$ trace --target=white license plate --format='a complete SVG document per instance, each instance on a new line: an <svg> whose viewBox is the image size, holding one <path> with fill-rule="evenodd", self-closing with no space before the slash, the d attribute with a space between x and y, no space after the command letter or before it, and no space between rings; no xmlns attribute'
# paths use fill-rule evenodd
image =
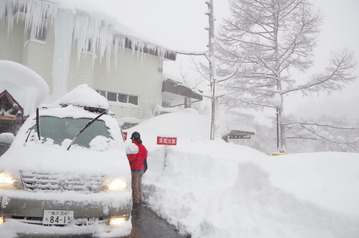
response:
<svg viewBox="0 0 359 238"><path fill-rule="evenodd" d="M74 218L74 211L66 210L44 210L43 223L45 225L64 225L68 224L72 222Z"/></svg>

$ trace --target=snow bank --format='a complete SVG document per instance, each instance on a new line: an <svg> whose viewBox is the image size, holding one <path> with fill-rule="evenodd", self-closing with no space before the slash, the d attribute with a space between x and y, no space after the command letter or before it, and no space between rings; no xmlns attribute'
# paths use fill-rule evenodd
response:
<svg viewBox="0 0 359 238"><path fill-rule="evenodd" d="M36 108L40 105L47 96L49 91L48 85L46 83L38 74L29 68L16 62L4 60L0 60L0 93L6 90L10 93L13 98L17 101L24 110L24 116L27 116L34 112Z"/></svg>
<svg viewBox="0 0 359 238"><path fill-rule="evenodd" d="M154 117L144 121L135 127L126 130L130 136L133 131L139 131L141 135L147 146L155 146L157 136L170 137L175 137L179 138L178 143L189 141L196 138L202 138L209 139L209 135L210 121L208 120L209 116L207 115L201 115L196 111L192 109L185 109L184 111L178 112L169 113ZM180 118L184 120L176 120L173 118Z"/></svg>
<svg viewBox="0 0 359 238"><path fill-rule="evenodd" d="M10 133L0 133L0 143L11 144L14 139L14 134Z"/></svg>
<svg viewBox="0 0 359 238"><path fill-rule="evenodd" d="M271 158L260 165L264 169L271 172L270 182L276 186L295 195L298 198L312 202L320 206L339 212L359 216L359 153L323 152L319 153L290 154Z"/></svg>
<svg viewBox="0 0 359 238"><path fill-rule="evenodd" d="M271 157L248 147L226 143L221 140L209 141L204 130L208 127L208 118L196 113L183 112L167 114L148 120L131 129L139 131L149 151L149 168L143 179L145 199L148 205L182 232L190 234L194 238L215 238L226 237L267 238L288 237L293 238L314 237L332 238L337 237L355 238L359 237L359 162L359 154L339 153L298 154L275 157ZM159 146L154 143L156 135L165 133L178 136L178 146Z"/></svg>

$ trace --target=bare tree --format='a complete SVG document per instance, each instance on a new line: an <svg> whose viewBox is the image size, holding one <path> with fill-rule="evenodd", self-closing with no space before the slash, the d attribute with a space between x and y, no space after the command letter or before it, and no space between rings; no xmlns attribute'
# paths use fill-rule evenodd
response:
<svg viewBox="0 0 359 238"><path fill-rule="evenodd" d="M209 81L210 87L210 95L202 95L211 99L211 116L210 139L213 140L216 135L216 122L218 102L218 98L216 90L217 90L216 64L215 49L215 40L214 11L213 0L206 0L205 3L209 10L205 13L208 17L209 26L205 29L208 30L208 50L205 52L178 52L176 53L181 54L195 56L203 56L207 59L208 65L207 69L205 74L198 69L198 72L203 75L205 79Z"/></svg>
<svg viewBox="0 0 359 238"><path fill-rule="evenodd" d="M218 75L228 75L232 72L234 77L226 82L225 89L228 95L221 101L229 107L236 107L243 104L260 107L273 108L276 114L277 150L286 150L285 124L282 120L283 114L283 101L286 95L300 90L303 94L315 92L329 92L343 88L345 84L355 79L351 75L353 67L353 61L352 54L348 51L344 51L333 56L328 67L324 69L322 73L309 77L305 75L312 66L313 52L321 21L319 14L312 11L312 5L306 0L230 0L231 16L225 20L218 34L217 65L220 69L216 70Z"/></svg>
<svg viewBox="0 0 359 238"><path fill-rule="evenodd" d="M312 143L317 143L317 147L319 147L323 150L341 151L350 152L359 152L359 125L353 126L347 124L349 123L332 118L328 118L324 116L318 121L301 120L293 118L289 120L285 120L286 131L288 139L293 139L296 143L298 140L307 141L312 141Z"/></svg>

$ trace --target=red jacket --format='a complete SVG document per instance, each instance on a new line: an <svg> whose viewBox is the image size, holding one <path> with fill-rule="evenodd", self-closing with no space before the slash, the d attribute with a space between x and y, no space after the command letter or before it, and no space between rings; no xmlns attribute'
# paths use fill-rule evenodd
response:
<svg viewBox="0 0 359 238"><path fill-rule="evenodd" d="M144 161L147 157L147 150L143 144L139 144L136 140L132 142L138 146L138 153L136 154L131 154L127 155L130 165L132 171L142 171L145 169L144 166Z"/></svg>

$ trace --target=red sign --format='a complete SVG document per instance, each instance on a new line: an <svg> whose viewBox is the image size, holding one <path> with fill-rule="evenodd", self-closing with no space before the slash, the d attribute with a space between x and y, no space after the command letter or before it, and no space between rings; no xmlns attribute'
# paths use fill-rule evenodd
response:
<svg viewBox="0 0 359 238"><path fill-rule="evenodd" d="M127 132L123 132L123 139L126 140L127 140Z"/></svg>
<svg viewBox="0 0 359 238"><path fill-rule="evenodd" d="M157 144L160 145L176 145L177 143L177 137L159 137L158 135L157 140Z"/></svg>

